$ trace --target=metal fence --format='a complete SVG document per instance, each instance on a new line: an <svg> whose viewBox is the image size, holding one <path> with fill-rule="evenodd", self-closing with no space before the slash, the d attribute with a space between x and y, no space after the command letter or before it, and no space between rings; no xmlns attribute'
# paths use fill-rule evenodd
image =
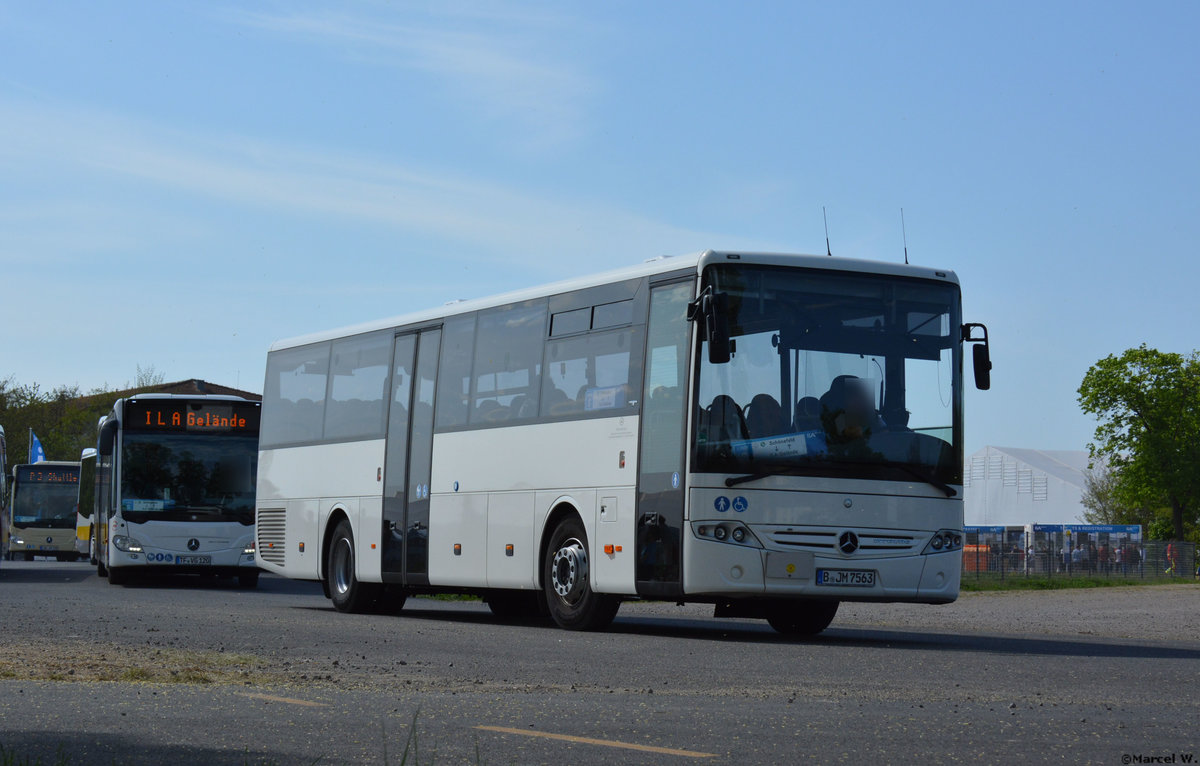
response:
<svg viewBox="0 0 1200 766"><path fill-rule="evenodd" d="M1200 576L1197 547L1194 543L1157 541L1135 542L1119 540L1042 541L1025 546L1012 542L985 539L981 534L979 540L964 545L963 579L1001 579L1015 577L1089 577L1142 580L1178 580L1193 581Z"/></svg>

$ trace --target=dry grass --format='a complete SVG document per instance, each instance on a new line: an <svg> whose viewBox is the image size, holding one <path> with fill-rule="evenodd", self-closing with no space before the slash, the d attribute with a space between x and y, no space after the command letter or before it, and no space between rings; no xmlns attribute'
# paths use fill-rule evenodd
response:
<svg viewBox="0 0 1200 766"><path fill-rule="evenodd" d="M62 641L53 643L0 643L0 679L37 681L211 684L259 684L282 680L282 675L266 661L249 655L208 651L196 651L165 648L125 647L113 644L95 645L81 642Z"/></svg>

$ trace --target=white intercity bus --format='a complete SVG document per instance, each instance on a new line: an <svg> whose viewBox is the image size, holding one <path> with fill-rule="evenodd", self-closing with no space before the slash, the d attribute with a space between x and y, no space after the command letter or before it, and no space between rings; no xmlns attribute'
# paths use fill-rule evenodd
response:
<svg viewBox="0 0 1200 766"><path fill-rule="evenodd" d="M256 587L260 573L254 561L254 494L261 404L235 396L141 394L117 400L110 414L101 421L97 449L95 502L92 524L97 571L112 584L125 584L133 575L167 574L203 574L235 576L243 587Z"/></svg>
<svg viewBox="0 0 1200 766"><path fill-rule="evenodd" d="M639 598L714 604L716 616L759 617L787 635L813 635L829 625L840 601L952 602L959 593L963 534L963 348L973 341L977 386L988 386L986 328L961 323L960 287L952 271L826 257L712 251L684 257L660 258L626 270L275 343L267 358L257 492L257 562L265 571L321 582L339 611L397 610L410 593L477 592L501 618L548 614L564 629L598 629L612 621L622 600Z"/></svg>

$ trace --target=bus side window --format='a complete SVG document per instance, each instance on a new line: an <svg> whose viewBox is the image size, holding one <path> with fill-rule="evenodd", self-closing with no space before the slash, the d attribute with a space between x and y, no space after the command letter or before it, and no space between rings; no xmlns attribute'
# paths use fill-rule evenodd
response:
<svg viewBox="0 0 1200 766"><path fill-rule="evenodd" d="M470 314L447 319L444 325L440 362L437 379L436 416L437 429L458 427L467 425L476 315Z"/></svg>

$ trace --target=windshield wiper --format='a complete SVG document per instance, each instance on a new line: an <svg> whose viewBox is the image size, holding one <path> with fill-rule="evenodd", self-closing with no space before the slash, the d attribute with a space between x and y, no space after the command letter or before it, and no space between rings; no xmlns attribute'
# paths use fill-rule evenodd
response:
<svg viewBox="0 0 1200 766"><path fill-rule="evenodd" d="M727 488L776 475L804 475L811 472L812 468L837 465L834 461L824 460L808 460L803 463L792 466L776 466L772 469L735 477L726 478L724 483Z"/></svg>
<svg viewBox="0 0 1200 766"><path fill-rule="evenodd" d="M953 497L958 493L953 488L931 475L910 464L905 463L888 461L880 463L880 465L899 469L943 492L948 498Z"/></svg>
<svg viewBox="0 0 1200 766"><path fill-rule="evenodd" d="M223 505L192 505L180 505L170 510L186 513L204 513L216 515L227 513L227 508Z"/></svg>
<svg viewBox="0 0 1200 766"><path fill-rule="evenodd" d="M755 481L775 474L773 472L764 472L734 477L730 477L725 479L724 483L727 488L735 486L752 481Z"/></svg>

